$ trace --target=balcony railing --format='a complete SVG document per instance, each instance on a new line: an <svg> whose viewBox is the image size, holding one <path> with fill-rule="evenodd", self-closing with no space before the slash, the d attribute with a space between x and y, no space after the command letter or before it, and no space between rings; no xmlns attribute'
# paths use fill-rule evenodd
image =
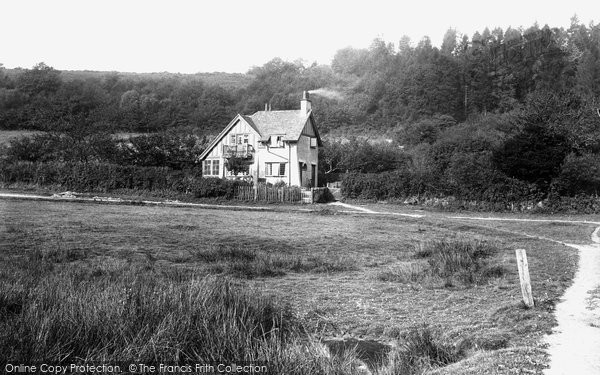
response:
<svg viewBox="0 0 600 375"><path fill-rule="evenodd" d="M232 157L247 158L253 158L255 151L253 146L249 144L238 144L236 145L223 145L223 156L226 158Z"/></svg>

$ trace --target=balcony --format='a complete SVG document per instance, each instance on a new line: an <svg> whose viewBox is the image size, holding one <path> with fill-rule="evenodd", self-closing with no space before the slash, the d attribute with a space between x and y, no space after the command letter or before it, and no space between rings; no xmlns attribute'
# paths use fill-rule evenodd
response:
<svg viewBox="0 0 600 375"><path fill-rule="evenodd" d="M223 156L226 158L234 157L241 158L252 159L254 155L255 151L253 146L249 144L238 144L236 145L223 145Z"/></svg>

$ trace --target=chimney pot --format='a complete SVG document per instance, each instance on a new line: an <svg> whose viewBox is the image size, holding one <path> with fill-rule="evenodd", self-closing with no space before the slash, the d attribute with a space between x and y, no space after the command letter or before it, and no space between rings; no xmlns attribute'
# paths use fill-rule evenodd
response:
<svg viewBox="0 0 600 375"><path fill-rule="evenodd" d="M303 97L300 104L301 104L301 113L304 114L308 114L311 110L311 102L309 99L309 95L308 91L303 91Z"/></svg>

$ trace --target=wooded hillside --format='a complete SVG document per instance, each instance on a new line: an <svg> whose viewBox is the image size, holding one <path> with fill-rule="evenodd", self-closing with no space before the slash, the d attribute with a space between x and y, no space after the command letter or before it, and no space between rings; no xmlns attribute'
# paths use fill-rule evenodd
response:
<svg viewBox="0 0 600 375"><path fill-rule="evenodd" d="M440 47L434 47L427 36L415 44L406 37L394 44L376 38L367 49L345 48L337 51L331 65L311 65L274 59L242 76L221 73L188 75L162 73L148 74L81 72L61 72L41 63L30 69L10 70L0 69L0 129L30 129L60 132L63 137L75 132L88 134L100 132L177 132L175 137L164 136L138 140L136 144L151 144L149 151L166 144L162 158L128 155L126 160L137 160L136 165L169 166L167 147L172 150L184 134L193 134L203 141L220 130L238 113L250 114L270 103L273 109L296 109L302 90L310 90L320 132L327 141L321 155L321 181L333 180L341 173L350 172L346 195L380 199L424 194L458 196L467 199L511 201L520 199L535 200L554 195L597 194L600 187L600 25L582 25L574 16L569 28L538 27L483 30L469 37L448 29ZM10 160L37 161L26 155L27 144L12 148ZM368 178L368 173L397 173L387 177L388 185L381 187L381 175ZM125 163L121 160L107 160L98 153L91 159L114 163ZM192 145L187 137L186 150L200 150L203 144ZM36 147L62 142L37 140ZM373 145L373 139L388 140L385 144ZM365 182L365 178L375 180L379 187ZM66 153L47 151L55 156Z"/></svg>

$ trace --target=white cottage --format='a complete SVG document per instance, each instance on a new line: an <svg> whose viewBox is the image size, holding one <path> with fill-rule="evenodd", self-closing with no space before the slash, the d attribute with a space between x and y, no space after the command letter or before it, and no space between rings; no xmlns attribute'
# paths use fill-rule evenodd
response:
<svg viewBox="0 0 600 375"><path fill-rule="evenodd" d="M270 183L284 182L289 186L316 187L318 182L318 149L322 144L313 116L308 93L305 90L299 110L272 111L268 109L246 116L238 114L210 144L200 157L203 167L203 176L208 177L215 177L264 181Z"/></svg>

